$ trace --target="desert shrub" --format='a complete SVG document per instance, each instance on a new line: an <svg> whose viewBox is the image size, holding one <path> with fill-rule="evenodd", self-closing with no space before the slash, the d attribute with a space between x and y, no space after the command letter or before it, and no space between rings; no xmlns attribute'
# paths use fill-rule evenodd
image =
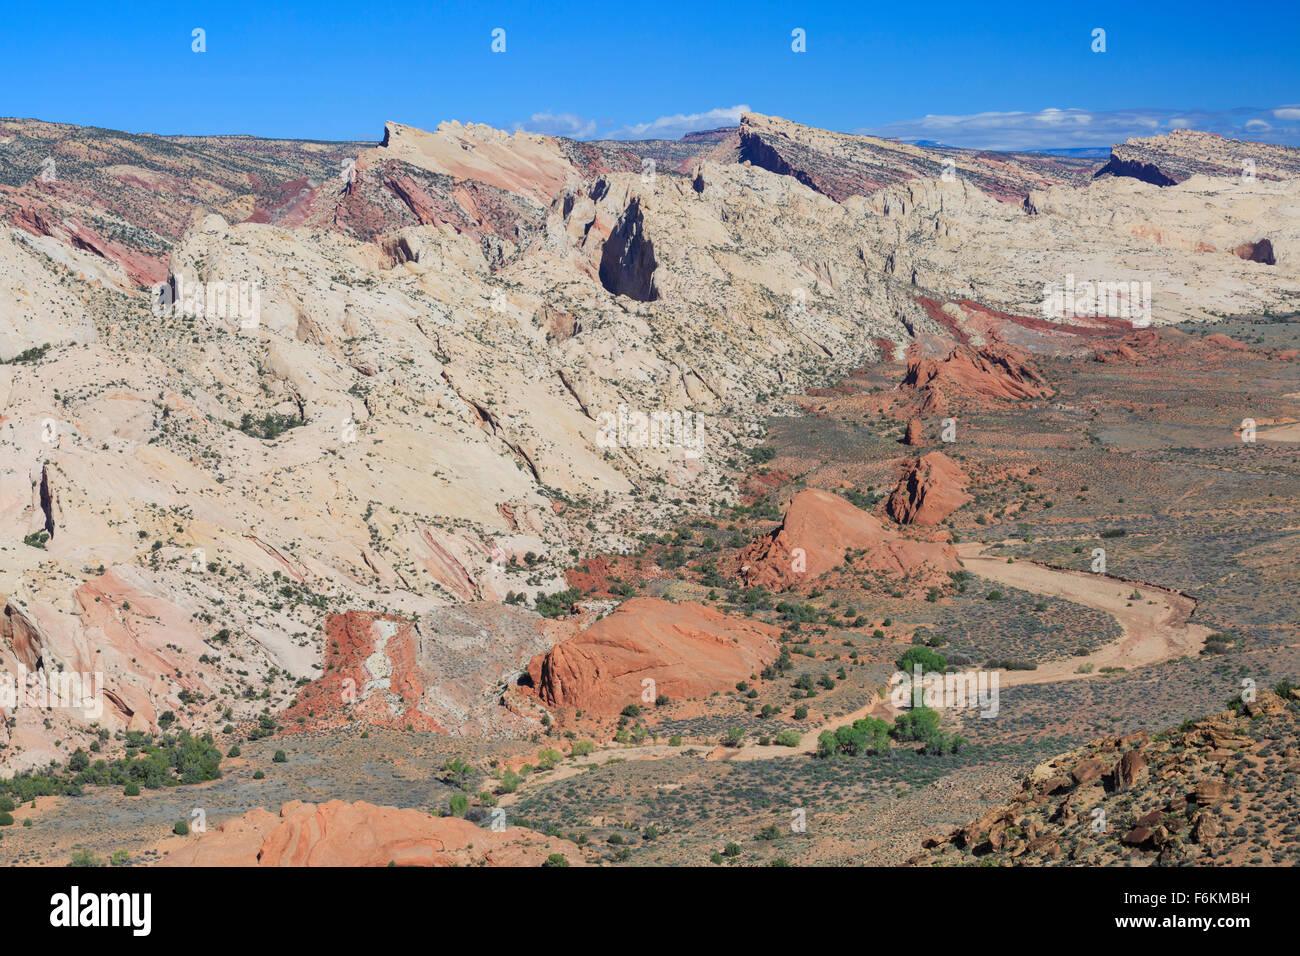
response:
<svg viewBox="0 0 1300 956"><path fill-rule="evenodd" d="M558 618L569 614L573 605L580 599L581 594L576 588L570 588L548 595L538 594L535 604L536 611L545 618Z"/></svg>
<svg viewBox="0 0 1300 956"><path fill-rule="evenodd" d="M941 719L939 713L931 708L920 706L905 712L896 719L891 734L895 739L903 741L927 741L938 731Z"/></svg>
<svg viewBox="0 0 1300 956"><path fill-rule="evenodd" d="M899 670L912 675L915 666L920 665L923 673L942 672L947 668L948 662L944 655L938 653L925 645L912 645L895 662Z"/></svg>

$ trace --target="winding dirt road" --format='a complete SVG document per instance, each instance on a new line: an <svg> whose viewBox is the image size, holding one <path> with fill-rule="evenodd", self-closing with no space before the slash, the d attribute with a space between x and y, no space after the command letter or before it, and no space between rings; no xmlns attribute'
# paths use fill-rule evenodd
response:
<svg viewBox="0 0 1300 956"><path fill-rule="evenodd" d="M1119 639L1083 656L1042 663L1033 671L999 671L999 687L1050 683L1095 678L1106 668L1122 668L1127 670L1200 653L1211 630L1188 622L1197 603L1189 597L1167 589L1086 571L1064 570L1020 559L1007 564L1007 558L983 554L988 545L970 541L958 545L958 554L966 569L988 580L1044 596L1056 597L1112 615L1123 630ZM695 747L705 759L733 761L761 760L815 752L820 733L849 725L867 715L891 720L898 712L878 693L860 708L807 729L798 748L754 745L737 748L722 747L711 741L686 740L683 746L603 747L589 756L569 761L551 773L528 777L520 789L574 775L588 765L602 763L614 757L630 760L662 759ZM501 800L504 806L518 799L518 792Z"/></svg>
<svg viewBox="0 0 1300 956"><path fill-rule="evenodd" d="M984 545L977 543L958 544L958 553L965 568L981 577L1037 594L1060 598L1107 613L1116 619L1123 631L1119 640L1103 646L1087 656L1041 664L1035 671L1004 671L1000 678L1001 685L1036 684L1087 678L1091 674L1079 672L1080 667L1091 663L1093 673L1110 666L1131 669L1201 652L1211 629L1188 623L1197 602L1175 591L1086 571L1062 570L1023 560L1008 564L1006 558L983 555ZM1136 590L1140 599L1130 598Z"/></svg>

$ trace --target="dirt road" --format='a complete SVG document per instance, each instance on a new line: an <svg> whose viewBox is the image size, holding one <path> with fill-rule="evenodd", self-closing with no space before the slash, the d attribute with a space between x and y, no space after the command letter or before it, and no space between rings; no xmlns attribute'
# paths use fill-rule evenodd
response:
<svg viewBox="0 0 1300 956"><path fill-rule="evenodd" d="M1199 653L1211 631L1205 627L1188 623L1196 601L1171 590L1085 571L1063 570L1020 559L1007 564L1007 558L982 554L988 545L970 541L957 546L964 567L983 578L1040 595L1061 598L1111 615L1121 626L1121 637L1086 656L1042 663L1033 671L999 671L999 686L1004 687L1096 678L1106 668L1131 669ZM694 748L704 759L734 761L761 760L815 752L819 735L870 715L891 720L898 712L878 693L856 711L807 728L798 748L754 745L737 748L722 747L711 741L686 740L679 749L660 745L641 747L610 746L565 764L551 773L528 777L520 789L573 775L588 765L603 763L610 759L661 759ZM515 794L501 800L507 805L519 798Z"/></svg>
<svg viewBox="0 0 1300 956"><path fill-rule="evenodd" d="M957 548L964 567L984 578L1041 595L1057 597L1101 611L1114 617L1122 628L1121 638L1085 656L1041 664L1035 671L1004 671L999 679L1004 686L1047 683L1086 678L1107 667L1133 668L1200 653L1210 629L1188 623L1196 602L1176 592L1142 583L1127 582L1110 576L1084 571L1063 570L1021 560L1008 564L1006 558L983 555L984 545L966 542Z"/></svg>

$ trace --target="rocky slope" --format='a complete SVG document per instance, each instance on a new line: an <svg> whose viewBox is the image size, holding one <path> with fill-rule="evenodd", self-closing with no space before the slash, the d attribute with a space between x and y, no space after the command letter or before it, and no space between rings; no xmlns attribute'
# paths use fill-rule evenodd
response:
<svg viewBox="0 0 1300 956"><path fill-rule="evenodd" d="M1131 331L1132 321L1088 314L1044 315L1044 288L1065 279L1152 282L1151 323L1217 313L1287 311L1300 302L1300 180L1193 178L1170 189L1110 176L1082 185L1066 163L955 153L951 177L927 151L751 115L741 125L754 156L731 155L730 134L702 141L688 171L644 171L634 150L451 123L429 133L390 123L377 146L149 137L4 120L0 201L11 225L0 237L0 602L10 623L0 641L0 668L102 672L107 691L102 727L148 729L170 710L181 727L204 728L288 709L303 683L325 676L327 616L354 610L418 624L425 641L421 713L448 733L526 733L540 726L532 715L493 716L487 688L505 684L551 641L529 616L538 595L562 590L573 557L618 551L681 511L734 500L733 471L766 414L791 412L784 398L850 369L915 352L917 401L927 421L971 389L995 401L1040 400L1049 390L1031 373L1033 352L1090 354ZM77 710L20 707L0 724L0 766L37 767L89 737L91 720ZM816 569L821 538L795 536L795 524L746 573L774 585L789 581L788 547L803 546ZM902 570L919 547L942 569L950 559L935 542L888 540L881 561ZM863 549L884 541L871 516L853 516L844 545ZM44 156L55 156L55 181L40 179ZM1267 238L1273 265L1253 254ZM464 604L468 619L439 617Z"/></svg>
<svg viewBox="0 0 1300 956"><path fill-rule="evenodd" d="M1231 178L1248 176L1271 180L1291 179L1300 174L1300 150L1294 147L1237 140L1210 133L1191 130L1176 130L1166 136L1132 138L1112 147L1109 162L1095 175L1130 177L1159 186L1176 185L1196 175Z"/></svg>
<svg viewBox="0 0 1300 956"><path fill-rule="evenodd" d="M1285 687L1285 698L1261 689L1256 701L1151 737L1144 731L1124 737L1110 737L1037 766L1008 806L997 808L950 834L924 840L925 851L910 862L919 865L1196 865L1295 864L1300 858L1296 821L1300 816L1296 785L1300 775L1300 692Z"/></svg>

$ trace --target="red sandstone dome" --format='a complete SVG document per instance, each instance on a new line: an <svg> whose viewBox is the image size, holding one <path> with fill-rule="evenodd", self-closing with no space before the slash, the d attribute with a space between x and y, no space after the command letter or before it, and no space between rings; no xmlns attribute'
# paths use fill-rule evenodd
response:
<svg viewBox="0 0 1300 956"><path fill-rule="evenodd" d="M740 556L740 573L747 586L761 585L776 590L808 582L842 565L847 551L863 551L865 560L871 569L894 574L905 574L924 568L953 571L959 568L954 551L949 545L904 538L876 517L859 509L840 496L827 491L808 489L799 493L790 503L781 526L773 532L754 541Z"/></svg>

